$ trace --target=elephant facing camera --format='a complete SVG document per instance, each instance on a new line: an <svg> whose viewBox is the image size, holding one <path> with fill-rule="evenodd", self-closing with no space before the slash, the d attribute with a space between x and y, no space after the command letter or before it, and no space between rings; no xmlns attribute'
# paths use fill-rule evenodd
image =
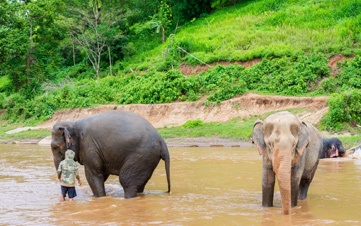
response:
<svg viewBox="0 0 361 226"><path fill-rule="evenodd" d="M290 214L292 207L297 206L297 201L305 199L307 196L308 190L317 168L322 148L322 137L316 128L310 124L302 121L295 115L289 112L279 112L269 116L263 121L256 121L253 128L252 139L259 152L263 159L262 186L262 205L266 207L273 206L274 191L275 181L277 180L280 189L281 197L281 201L283 214Z"/></svg>

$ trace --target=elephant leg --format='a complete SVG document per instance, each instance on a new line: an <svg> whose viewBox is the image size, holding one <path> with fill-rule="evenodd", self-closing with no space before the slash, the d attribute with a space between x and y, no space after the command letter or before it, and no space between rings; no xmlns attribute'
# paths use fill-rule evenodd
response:
<svg viewBox="0 0 361 226"><path fill-rule="evenodd" d="M303 199L307 198L308 190L313 178L316 171L317 165L312 169L312 171L309 177L302 177L300 182L299 189L298 199L301 200L305 200Z"/></svg>
<svg viewBox="0 0 361 226"><path fill-rule="evenodd" d="M147 180L144 184L138 187L137 193L143 193L144 191L145 186L148 181Z"/></svg>
<svg viewBox="0 0 361 226"><path fill-rule="evenodd" d="M297 206L298 201L299 189L298 181L299 181L298 179L297 182L290 182L292 183L291 186L291 207Z"/></svg>
<svg viewBox="0 0 361 226"><path fill-rule="evenodd" d="M318 162L317 162L310 172L305 175L307 175L306 177L302 177L300 182L299 189L298 199L301 200L303 200L308 197L307 196L308 190L311 183L315 174L317 168Z"/></svg>
<svg viewBox="0 0 361 226"><path fill-rule="evenodd" d="M272 169L271 169L264 167L263 168L262 187L262 206L269 207L273 206L274 189L275 181L275 174Z"/></svg>
<svg viewBox="0 0 361 226"><path fill-rule="evenodd" d="M139 165L139 168L135 168L133 164L124 164L119 174L119 179L122 186L124 190L124 197L127 198L133 198L137 196L137 193L140 193L144 191L144 188L146 184L151 177L159 161L158 159L158 162L155 162L149 161L148 164ZM127 165L132 165L132 167L127 167Z"/></svg>
<svg viewBox="0 0 361 226"><path fill-rule="evenodd" d="M132 198L137 197L137 193L142 193L146 184L149 179L143 179L143 177L138 177L135 175L136 176L127 177L121 176L119 177L120 183L122 186L124 190L124 196L127 200L127 198Z"/></svg>
<svg viewBox="0 0 361 226"><path fill-rule="evenodd" d="M291 205L292 207L297 206L299 193L302 174L304 170L304 164L300 164L300 165L293 167L291 173Z"/></svg>
<svg viewBox="0 0 361 226"><path fill-rule="evenodd" d="M129 198L133 198L137 197L137 189L135 185L131 185L127 186L124 185L124 182L120 181L120 183L121 183L124 190L124 198L128 199Z"/></svg>
<svg viewBox="0 0 361 226"><path fill-rule="evenodd" d="M91 169L87 169L87 167L85 167L85 175L89 185L95 197L101 197L106 195L105 190L104 183L106 177L107 179L109 175L104 175L100 173L97 173L96 170Z"/></svg>
<svg viewBox="0 0 361 226"><path fill-rule="evenodd" d="M301 179L299 189L298 198L299 200L303 200L307 197L308 189L310 185L311 181L310 179Z"/></svg>

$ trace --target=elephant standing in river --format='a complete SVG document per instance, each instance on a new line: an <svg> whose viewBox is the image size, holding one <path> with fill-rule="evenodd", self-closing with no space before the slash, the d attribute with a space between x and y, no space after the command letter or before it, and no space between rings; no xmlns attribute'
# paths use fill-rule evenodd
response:
<svg viewBox="0 0 361 226"><path fill-rule="evenodd" d="M55 167L58 168L60 161L64 160L65 150L70 149L76 153L74 159L84 166L85 176L95 197L106 196L104 183L110 175L118 175L120 183L124 190L124 198L131 198L136 197L138 193L143 192L145 185L151 177L161 158L165 161L165 168L168 185L168 192L170 192L170 158L167 146L164 140L154 127L146 120L138 115L125 111L115 110L97 114L75 121L64 121L58 122L53 126L52 133L51 147L53 154Z"/></svg>
<svg viewBox="0 0 361 226"><path fill-rule="evenodd" d="M278 184L280 189L283 213L290 215L291 207L296 206L298 200L306 199L309 186L313 178L317 168L322 147L322 138L317 129L310 124L300 121L298 117L288 112L279 112L269 116L263 121L257 121L254 126L252 137L253 142L263 156L262 196L262 205L268 207L273 206L273 202L275 178L277 178Z"/></svg>

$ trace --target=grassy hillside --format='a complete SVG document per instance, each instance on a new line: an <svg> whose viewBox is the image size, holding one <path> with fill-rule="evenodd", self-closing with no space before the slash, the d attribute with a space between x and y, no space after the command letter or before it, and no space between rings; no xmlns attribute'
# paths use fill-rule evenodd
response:
<svg viewBox="0 0 361 226"><path fill-rule="evenodd" d="M209 63L222 60L231 61L239 60L244 61L256 58L292 56L314 53L322 53L326 58L335 54L348 55L360 54L361 46L361 2L353 0L318 0L314 1L304 0L297 1L275 0L266 0L262 1L246 1L233 7L226 8L215 12L211 15L192 21L177 29L176 34L168 38L168 43L151 51L142 53L133 58L133 64L128 65L140 69L151 68L155 61L159 63L164 59L162 52L178 46L182 48L204 62ZM190 64L202 63L184 52L180 52L181 58L174 61L175 64L185 61Z"/></svg>
<svg viewBox="0 0 361 226"><path fill-rule="evenodd" d="M97 79L91 79L78 76L81 72L76 66L62 71L63 79L44 83L39 93L30 98L19 93L0 93L0 107L7 109L3 117L11 122L22 121L32 123L48 119L57 110L66 108L89 107L100 104L159 103L178 101L194 101L207 95L206 104L215 104L221 101L251 91L261 93L289 95L335 95L331 99L330 112L323 121L323 129L338 130L361 123L360 110L357 106L361 105L361 81L359 72L361 68L361 2L354 0L315 0L311 1L279 0L257 0L255 1L243 1L237 5L219 10L191 21L173 31L164 44L157 45L146 37L140 36L130 45L134 53L115 66L116 76L107 76ZM237 65L217 66L197 75L183 76L177 67L182 64L196 65L222 61L245 61L260 57L261 62L249 68ZM351 60L339 65L339 69L332 75L328 64L329 58L334 55L350 56ZM6 84L6 78L0 80L0 92Z"/></svg>

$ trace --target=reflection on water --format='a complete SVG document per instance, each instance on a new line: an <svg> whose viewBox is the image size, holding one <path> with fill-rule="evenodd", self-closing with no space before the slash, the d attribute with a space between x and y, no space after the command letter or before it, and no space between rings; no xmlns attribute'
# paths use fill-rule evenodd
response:
<svg viewBox="0 0 361 226"><path fill-rule="evenodd" d="M166 194L167 186L163 161L161 162L148 183L144 194L137 198L126 200L122 198L123 192L117 177L111 176L106 183L107 197L93 198L92 193L86 182L82 166L80 174L85 184L81 187L77 187L78 196L75 202L59 202L60 188L56 175L50 148L34 145L0 145L1 158L0 163L0 190L0 223L7 225L57 225L80 224L122 225L137 224L174 225L320 225L328 224L337 225L355 225L361 223L361 215L359 211L361 204L361 160L355 160L325 159L320 161L319 167L309 191L309 198L303 201L299 201L299 205L292 209L292 214L288 216L283 216L280 207L280 196L277 188L275 198L275 208L262 208L261 203L261 168L262 160L255 148L224 148L220 147L204 148L170 148L172 193Z"/></svg>

